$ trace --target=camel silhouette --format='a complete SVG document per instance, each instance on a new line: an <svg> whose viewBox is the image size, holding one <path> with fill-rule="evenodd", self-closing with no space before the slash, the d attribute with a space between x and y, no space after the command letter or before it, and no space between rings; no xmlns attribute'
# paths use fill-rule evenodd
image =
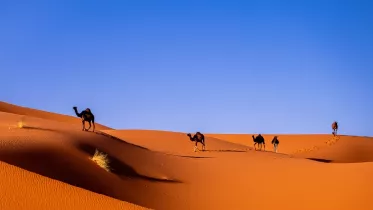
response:
<svg viewBox="0 0 373 210"><path fill-rule="evenodd" d="M189 136L190 140L195 142L194 151L195 153L197 149L198 151L198 145L197 147L198 142L202 144L202 149L204 152L205 148L205 138L203 134L199 132L195 132L197 133L192 137L193 136L189 133L186 135Z"/></svg>
<svg viewBox="0 0 373 210"><path fill-rule="evenodd" d="M82 130L85 131L89 131L89 130L91 127L91 121L93 125L93 133L95 130L95 125L94 116L90 109L88 108L80 113L78 112L77 107L74 106L73 108L75 112L76 115L82 119ZM85 128L85 124L86 120L89 124L89 128L87 129Z"/></svg>
<svg viewBox="0 0 373 210"><path fill-rule="evenodd" d="M332 124L333 133L332 131L333 136L336 136L337 134L338 126L338 122L336 121L335 120Z"/></svg>
<svg viewBox="0 0 373 210"><path fill-rule="evenodd" d="M264 145L264 152L265 150L265 141L264 137L260 134L257 136L255 138L253 134L252 136L254 143L254 147L256 151L256 146L258 143L258 149L262 150L261 149L262 149L262 145ZM260 145L260 148L259 147Z"/></svg>

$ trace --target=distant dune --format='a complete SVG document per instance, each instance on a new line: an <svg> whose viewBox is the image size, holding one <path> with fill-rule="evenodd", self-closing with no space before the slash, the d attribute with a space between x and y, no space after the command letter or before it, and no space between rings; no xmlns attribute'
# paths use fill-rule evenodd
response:
<svg viewBox="0 0 373 210"><path fill-rule="evenodd" d="M193 152L194 143L189 140L185 133L147 130L117 130L101 125L96 126L96 133L81 131L81 122L79 117L56 114L0 102L0 174L2 178L0 182L1 210L26 209L154 209L158 210L211 209L270 209L305 210L336 209L340 210L373 209L373 205L370 199L373 189L373 138L364 137L342 136L334 138L330 135L278 135L280 140L279 153L274 153L270 143L274 135L262 134L266 140L266 151L254 151L251 134L206 134L206 151ZM108 155L110 172L106 171L90 159L97 150ZM22 129L16 126L22 120Z"/></svg>
<svg viewBox="0 0 373 210"><path fill-rule="evenodd" d="M297 157L307 158L323 162L338 162L342 163L365 162L373 162L373 138L367 137L349 136L341 135L337 137L333 137L332 135L319 134L309 135L283 135L276 135L280 141L278 153L288 154ZM252 134L207 134L207 136L223 139L229 142L240 144L248 146L253 146ZM263 136L266 140L267 150L272 152L273 148L271 141L275 135L268 135L264 134Z"/></svg>

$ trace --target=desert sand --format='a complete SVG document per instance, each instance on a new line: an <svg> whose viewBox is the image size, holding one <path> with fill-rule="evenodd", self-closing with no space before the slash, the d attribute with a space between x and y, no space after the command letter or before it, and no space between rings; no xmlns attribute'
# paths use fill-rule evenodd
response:
<svg viewBox="0 0 373 210"><path fill-rule="evenodd" d="M158 210L209 209L292 209L296 210L321 209L355 210L360 209L373 209L373 203L369 202L373 189L373 137L318 135L279 135L280 144L278 153L272 152L273 148L270 142L275 134L262 134L266 140L266 151L257 151L253 149L252 134L206 134L206 151L193 152L194 143L189 140L185 133L150 130L116 130L96 123L96 132L81 131L81 121L72 111L70 116L47 112L0 102L0 182L1 210L41 209L154 209ZM108 154L110 171L105 170L90 159L97 150Z"/></svg>

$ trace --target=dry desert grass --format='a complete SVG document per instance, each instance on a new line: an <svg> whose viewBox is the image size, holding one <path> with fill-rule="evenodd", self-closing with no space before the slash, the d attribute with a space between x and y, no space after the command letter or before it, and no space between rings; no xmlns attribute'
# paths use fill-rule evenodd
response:
<svg viewBox="0 0 373 210"><path fill-rule="evenodd" d="M110 172L110 165L109 167L110 160L108 158L107 154L104 153L99 151L96 149L94 154L92 158L90 159L93 161L99 166L105 170L109 172Z"/></svg>
<svg viewBox="0 0 373 210"><path fill-rule="evenodd" d="M373 139L369 137L341 136L334 140L331 135L278 135L280 140L279 153L274 153L269 142L274 135L263 135L267 143L267 151L254 151L250 134L206 134L206 152L193 152L193 144L184 133L146 130L114 130L98 123L96 133L81 131L80 118L56 114L0 102L0 194L2 199L0 209L129 209L241 209L285 209L289 210L328 209L372 209L373 205L370 201L370 196L373 192ZM17 125L22 118L22 126Z"/></svg>

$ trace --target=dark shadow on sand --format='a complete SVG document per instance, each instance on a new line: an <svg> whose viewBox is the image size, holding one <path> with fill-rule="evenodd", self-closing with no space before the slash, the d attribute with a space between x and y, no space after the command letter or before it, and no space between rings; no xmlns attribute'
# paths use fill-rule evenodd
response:
<svg viewBox="0 0 373 210"><path fill-rule="evenodd" d="M332 160L323 159L315 158L306 158L306 159L315 161L319 162L328 163L332 163Z"/></svg>
<svg viewBox="0 0 373 210"><path fill-rule="evenodd" d="M225 150L221 149L223 150L206 150L201 152L247 152L247 150Z"/></svg>
<svg viewBox="0 0 373 210"><path fill-rule="evenodd" d="M77 161L73 159L76 157L64 156L70 154L64 153L55 154L56 148L51 149L47 146L45 147L41 146L24 150L8 151L2 151L0 154L0 161L2 161L28 171L78 187L94 192L122 200L124 199L121 195L114 192L103 182L106 180L99 181L95 174L89 174L83 169L77 167L73 162ZM112 171L105 173L111 173L118 176L121 179L138 179L152 182L175 183L182 183L182 181L172 179L151 177L137 173L131 166L119 160L108 155L110 161L109 165ZM80 145L79 149L89 153L90 157L92 157L95 151L94 147L87 145ZM95 164L93 160L91 164ZM105 152L100 150L99 150L101 152Z"/></svg>
<svg viewBox="0 0 373 210"><path fill-rule="evenodd" d="M179 157L188 158L202 159L207 158L214 158L216 157L211 157L197 156L192 156L182 155L178 155L170 154L170 155Z"/></svg>
<svg viewBox="0 0 373 210"><path fill-rule="evenodd" d="M101 152L105 152L103 153L108 154L109 164L110 169L111 173L115 174L122 178L127 179L125 178L140 179L145 180L153 182L177 183L182 183L180 180L156 178L155 177L151 177L137 173L134 168L133 168L127 164L120 160L112 156L104 151L98 150ZM90 145L86 144L79 144L81 145L77 145L79 149L87 153L92 157L94 154L96 150L96 148Z"/></svg>
<svg viewBox="0 0 373 210"><path fill-rule="evenodd" d="M16 151L4 151L0 153L0 160L7 163L37 174L53 179L58 180L65 183L101 194L113 197L113 195L107 191L107 187L106 187L100 183L98 183L91 180L95 180L94 175L88 174L83 170L71 166L74 160L69 157L57 156L47 147L42 147L38 148L33 148L28 150Z"/></svg>
<svg viewBox="0 0 373 210"><path fill-rule="evenodd" d="M135 144L130 143L117 137L111 135L100 131L94 131L96 132L92 132L90 133L95 133L95 134L104 136L120 142L132 145L133 146L146 150L150 150L149 149Z"/></svg>
<svg viewBox="0 0 373 210"><path fill-rule="evenodd" d="M131 145L145 150L149 150L150 149L134 144L130 143L126 141L111 135L100 131L94 131L96 132L90 131L82 131L80 132L85 132L98 135L102 135L103 136L114 140L118 142ZM45 128L37 127L27 126L25 126L20 129L38 130L46 131L55 132L66 135L70 135L71 137L71 134L67 134L68 130L61 130Z"/></svg>

